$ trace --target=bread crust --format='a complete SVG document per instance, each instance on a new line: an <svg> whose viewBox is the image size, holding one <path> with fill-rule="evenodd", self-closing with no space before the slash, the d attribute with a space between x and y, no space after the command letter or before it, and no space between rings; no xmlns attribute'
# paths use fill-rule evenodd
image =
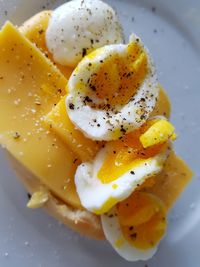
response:
<svg viewBox="0 0 200 267"><path fill-rule="evenodd" d="M55 196L50 193L50 196L47 202L42 206L47 212L49 214L61 222L68 227L81 234L82 235L90 237L94 239L100 240L105 238L102 228L100 217L86 210L82 210L74 208L60 200ZM15 158L8 152L8 158L10 162L12 167L15 171L21 182L29 193L32 194L37 191L41 190L41 186L43 189L45 186L41 184L38 178L36 177L25 167Z"/></svg>

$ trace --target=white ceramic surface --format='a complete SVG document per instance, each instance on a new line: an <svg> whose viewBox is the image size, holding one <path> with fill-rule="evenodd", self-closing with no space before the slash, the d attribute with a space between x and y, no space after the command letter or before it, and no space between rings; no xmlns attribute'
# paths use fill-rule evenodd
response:
<svg viewBox="0 0 200 267"><path fill-rule="evenodd" d="M151 267L200 267L200 255L199 251L200 241L200 193L200 177L199 173L200 157L200 121L199 117L200 109L200 0L195 0L107 0L118 12L126 32L126 38L132 31L140 35L150 50L156 62L160 80L166 89L172 101L173 111L172 119L176 126L179 137L175 145L178 152L189 164L195 172L193 180L172 210L170 215L168 232L166 238L162 241L158 253L148 262L129 263L120 258L106 242L93 241L79 236L58 223L40 210L32 211L26 209L27 195L21 184L19 184L15 174L9 166L3 154L3 150L0 151L0 266L7 267L41 266L54 267L90 267L127 266L142 267L146 266ZM7 19L18 25L30 16L45 8L50 9L64 1L30 0L0 0L0 25Z"/></svg>

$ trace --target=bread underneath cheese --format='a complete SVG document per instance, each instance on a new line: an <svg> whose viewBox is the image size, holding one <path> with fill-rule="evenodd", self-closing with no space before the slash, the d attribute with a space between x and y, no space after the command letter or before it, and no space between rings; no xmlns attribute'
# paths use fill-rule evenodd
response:
<svg viewBox="0 0 200 267"><path fill-rule="evenodd" d="M104 239L104 235L101 224L100 217L91 213L87 211L74 208L68 205L57 198L50 193L50 196L47 202L42 207L52 216L61 222L65 225L79 233L85 236L100 240L100 239ZM8 158L13 168L28 192L32 195L33 193L38 191L43 186L38 179L17 160L10 154L8 154Z"/></svg>

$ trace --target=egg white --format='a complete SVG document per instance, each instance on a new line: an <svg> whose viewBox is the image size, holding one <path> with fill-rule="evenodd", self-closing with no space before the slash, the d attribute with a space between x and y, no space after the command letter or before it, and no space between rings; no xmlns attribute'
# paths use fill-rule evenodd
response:
<svg viewBox="0 0 200 267"><path fill-rule="evenodd" d="M97 72L101 64L99 62L104 60L117 54L123 57L127 52L127 45L121 44L109 45L101 48L95 51L95 55L93 58L89 55L82 60L72 74L68 82L68 95L66 99L66 106L68 114L72 122L88 137L95 140L103 140L108 141L117 139L124 134L120 129L122 124L127 133L141 126L148 118L156 103L159 90L156 71L149 53L140 40L136 35L131 35L129 43L136 42L143 48L147 55L149 68L149 71L140 87L136 93L133 99L123 106L117 107L114 111L113 109L105 110L93 108L83 101L86 96L84 92L80 87L80 80L83 84L87 84L88 79L96 72ZM98 104L100 100L96 97L92 98L93 103ZM141 107L141 98L145 99L145 103ZM73 105L73 109L69 108Z"/></svg>
<svg viewBox="0 0 200 267"><path fill-rule="evenodd" d="M105 160L106 156L110 151L109 144L102 149L101 149L92 163L83 163L79 165L75 174L75 181L76 189L80 199L82 206L88 210L97 214L101 214L107 211L118 202L123 200L130 196L132 192L148 178L158 173L162 170L163 166L168 154L168 150L160 153L152 158L144 159L141 163L130 170L115 180L111 182L107 183L102 183L100 179L97 176L98 172L102 165ZM105 205L111 198L115 200L105 206Z"/></svg>
<svg viewBox="0 0 200 267"><path fill-rule="evenodd" d="M147 250L141 250L129 244L123 236L123 234L121 230L118 218L116 215L117 213L116 207L113 207L108 213L101 215L101 220L104 233L106 238L114 249L116 250L119 255L128 261L132 261L132 262L140 260L144 261L149 259L155 254L157 250L157 246ZM121 245L117 246L116 244L120 239Z"/></svg>
<svg viewBox="0 0 200 267"><path fill-rule="evenodd" d="M75 1L70 1L62 5L53 11L49 23L46 33L46 41L49 51L52 52L55 62L65 65L75 67L85 53L107 44L122 43L123 41L123 37L122 28L115 12L109 5L99 0L73 0Z"/></svg>

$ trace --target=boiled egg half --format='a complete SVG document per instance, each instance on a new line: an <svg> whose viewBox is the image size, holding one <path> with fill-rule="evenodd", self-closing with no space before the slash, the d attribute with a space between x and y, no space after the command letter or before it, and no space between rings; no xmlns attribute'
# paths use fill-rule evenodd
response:
<svg viewBox="0 0 200 267"><path fill-rule="evenodd" d="M52 13L46 33L46 42L48 49L53 55L55 62L68 66L75 67L82 58L83 57L90 52L98 48L108 44L121 43L123 42L123 35L122 28L116 13L109 5L102 1L98 0L72 0L60 6L52 12Z"/></svg>
<svg viewBox="0 0 200 267"><path fill-rule="evenodd" d="M136 191L131 196L114 207L105 214L101 215L102 225L106 238L119 255L129 261L148 260L155 254L158 244L165 234L167 225L166 208L160 199L156 196L150 193L140 191Z"/></svg>
<svg viewBox="0 0 200 267"><path fill-rule="evenodd" d="M156 73L151 57L141 41L136 35L131 35L130 40L128 44L116 44L105 46L96 50L88 55L84 57L72 74L68 82L68 95L66 99L66 106L68 114L72 122L88 137L95 140L104 140L106 141L115 140L139 127L144 124L155 106L159 90Z"/></svg>
<svg viewBox="0 0 200 267"><path fill-rule="evenodd" d="M169 152L169 139L172 138L175 129L172 127L168 129L168 134L163 138L162 130L160 120L155 120L151 120L139 129L126 135L120 140L108 142L98 153L93 162L86 162L81 164L77 169L75 176L76 189L83 207L96 214L102 214L106 212L117 203L127 198L147 179L160 172L167 157ZM145 149L141 141L148 134L152 136L152 145L146 148ZM172 125L168 122L169 126Z"/></svg>

